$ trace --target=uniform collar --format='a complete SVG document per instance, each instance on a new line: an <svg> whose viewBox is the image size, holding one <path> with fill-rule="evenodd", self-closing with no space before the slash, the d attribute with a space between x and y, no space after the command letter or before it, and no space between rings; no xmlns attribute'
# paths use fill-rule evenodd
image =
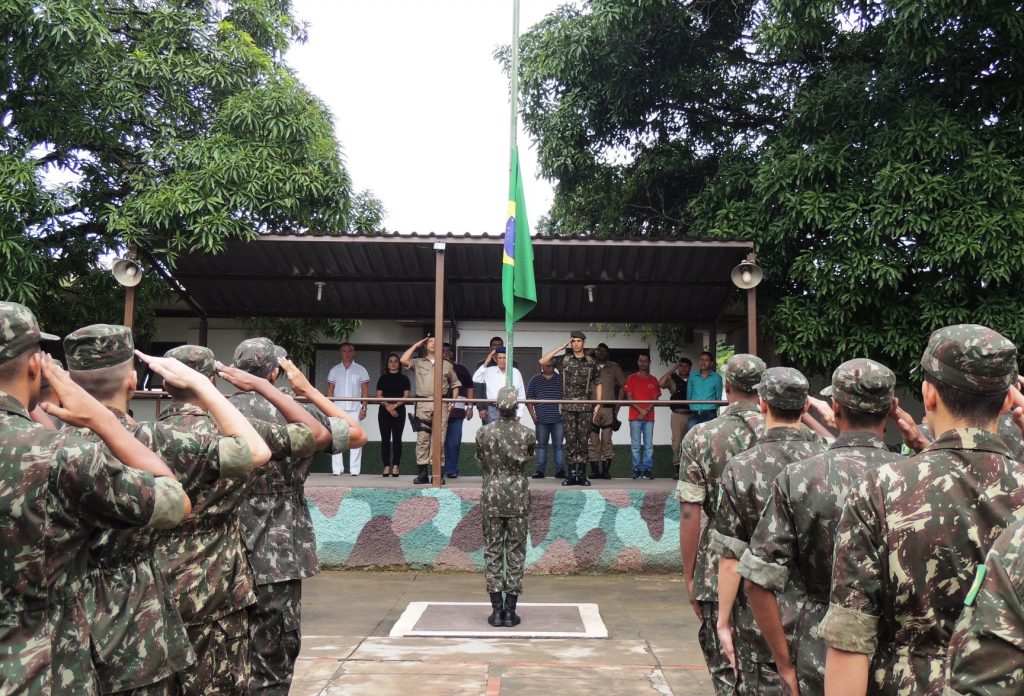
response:
<svg viewBox="0 0 1024 696"><path fill-rule="evenodd" d="M923 451L925 452L946 449L986 451L996 453L1012 460L1013 456L1004 440L997 434L983 429L971 428L961 428L947 431L943 433Z"/></svg>
<svg viewBox="0 0 1024 696"><path fill-rule="evenodd" d="M879 437L872 433L861 431L842 432L832 444L829 449L846 448L859 448L868 447L882 449L887 449L885 442Z"/></svg>
<svg viewBox="0 0 1024 696"><path fill-rule="evenodd" d="M755 402L747 400L742 400L728 405L722 415L729 415L748 412L759 412L759 405Z"/></svg>
<svg viewBox="0 0 1024 696"><path fill-rule="evenodd" d="M766 430L759 440L760 443L768 442L787 441L792 441L796 440L805 441L806 439L799 429L788 427L775 427Z"/></svg>
<svg viewBox="0 0 1024 696"><path fill-rule="evenodd" d="M133 418L123 411L119 409L109 406L105 406L109 411L115 415L122 424L128 426L135 425L138 423Z"/></svg>
<svg viewBox="0 0 1024 696"><path fill-rule="evenodd" d="M5 392L0 391L0 411L6 412L15 415L31 420L28 412L24 404L20 400Z"/></svg>
<svg viewBox="0 0 1024 696"><path fill-rule="evenodd" d="M167 408L162 411L159 418L161 420L173 416L185 415L200 416L207 415L206 411L188 402L179 402L175 401Z"/></svg>

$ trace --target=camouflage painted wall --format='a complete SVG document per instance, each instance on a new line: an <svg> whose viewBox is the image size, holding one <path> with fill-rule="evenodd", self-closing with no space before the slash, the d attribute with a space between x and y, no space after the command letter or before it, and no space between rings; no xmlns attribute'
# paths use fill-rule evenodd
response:
<svg viewBox="0 0 1024 696"><path fill-rule="evenodd" d="M478 489L389 489L330 487L307 487L306 493L317 538L317 551L322 567L368 568L398 566L483 572L483 536ZM669 491L619 490L533 491L526 559L526 573L681 571L678 536L679 506Z"/></svg>

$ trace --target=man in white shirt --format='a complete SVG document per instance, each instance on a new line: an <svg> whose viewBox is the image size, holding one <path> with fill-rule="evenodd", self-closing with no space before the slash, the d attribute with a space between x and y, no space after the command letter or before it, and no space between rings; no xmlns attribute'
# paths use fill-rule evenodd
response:
<svg viewBox="0 0 1024 696"><path fill-rule="evenodd" d="M364 367L354 362L355 350L351 343L346 342L341 345L340 352L342 362L334 366L329 372L326 396L330 398L339 397L369 397L369 374ZM353 419L359 421L365 419L367 412L367 403L357 401L339 401L337 405ZM361 448L351 448L350 453L349 471L352 476L359 475L361 468ZM344 453L332 454L332 473L337 476L344 472Z"/></svg>
<svg viewBox="0 0 1024 696"><path fill-rule="evenodd" d="M486 390L486 399L495 400L500 389L506 385L506 367L507 361L506 348L502 346L492 350L473 376L473 382L485 384ZM517 420L525 418L528 412L525 404L521 402L525 399L525 387L520 371L512 367L512 386L515 390L519 402L516 413ZM487 406L488 412L487 423L497 422L499 416L497 408L492 404Z"/></svg>

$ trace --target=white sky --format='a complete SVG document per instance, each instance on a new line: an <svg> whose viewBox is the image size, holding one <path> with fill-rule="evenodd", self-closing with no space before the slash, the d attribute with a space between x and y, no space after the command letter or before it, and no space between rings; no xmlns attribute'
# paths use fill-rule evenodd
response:
<svg viewBox="0 0 1024 696"><path fill-rule="evenodd" d="M295 17L308 23L309 41L288 51L287 61L307 87L327 104L334 115L337 135L355 190L370 188L387 208L386 228L403 232L503 233L507 205L510 114L507 80L493 54L498 46L512 41L512 0L294 0ZM518 140L530 228L551 207L552 184L537 177L536 152L520 126ZM521 0L521 33L567 0Z"/></svg>

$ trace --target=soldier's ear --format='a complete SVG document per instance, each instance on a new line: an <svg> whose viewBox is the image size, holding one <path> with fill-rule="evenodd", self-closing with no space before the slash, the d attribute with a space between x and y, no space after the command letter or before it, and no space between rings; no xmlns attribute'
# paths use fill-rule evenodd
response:
<svg viewBox="0 0 1024 696"><path fill-rule="evenodd" d="M922 382L921 390L923 403L926 413L932 412L936 411L939 401L938 392L932 384L927 381Z"/></svg>
<svg viewBox="0 0 1024 696"><path fill-rule="evenodd" d="M29 380L33 381L41 376L42 368L42 362L43 354L41 350L37 350L31 355L26 363L26 373Z"/></svg>
<svg viewBox="0 0 1024 696"><path fill-rule="evenodd" d="M138 382L138 372L133 369L129 372L128 387L129 393L134 393L136 390Z"/></svg>

